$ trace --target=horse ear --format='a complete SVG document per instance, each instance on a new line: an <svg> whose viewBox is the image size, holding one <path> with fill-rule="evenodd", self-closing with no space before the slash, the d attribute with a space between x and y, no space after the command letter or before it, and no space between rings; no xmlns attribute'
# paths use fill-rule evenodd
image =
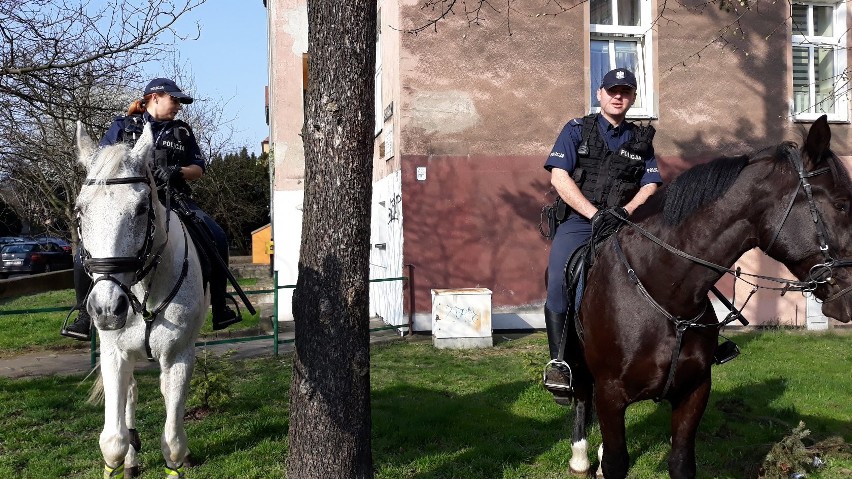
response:
<svg viewBox="0 0 852 479"><path fill-rule="evenodd" d="M824 154L830 148L831 133L826 115L822 115L813 123L807 135L803 149L805 156L805 166L813 167L820 162Z"/></svg>
<svg viewBox="0 0 852 479"><path fill-rule="evenodd" d="M135 144L130 155L138 160L147 160L149 152L153 146L153 136L150 123L146 123L144 127L141 135Z"/></svg>
<svg viewBox="0 0 852 479"><path fill-rule="evenodd" d="M94 143L84 130L82 122L78 120L76 126L76 141L79 155L77 160L88 169L92 159L95 148L96 148Z"/></svg>

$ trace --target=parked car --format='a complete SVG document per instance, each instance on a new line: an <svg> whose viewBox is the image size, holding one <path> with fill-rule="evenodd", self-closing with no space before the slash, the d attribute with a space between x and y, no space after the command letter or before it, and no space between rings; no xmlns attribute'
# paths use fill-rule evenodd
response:
<svg viewBox="0 0 852 479"><path fill-rule="evenodd" d="M34 241L26 241L4 245L0 251L0 278L6 278L11 274L32 274L73 268L73 259L71 253L66 251L58 244L51 242L41 243Z"/></svg>
<svg viewBox="0 0 852 479"><path fill-rule="evenodd" d="M69 253L73 251L70 243L65 240L61 238L51 237L40 237L38 238L34 238L34 241L39 242L37 243L43 244L51 242L56 244L60 246L64 250Z"/></svg>
<svg viewBox="0 0 852 479"><path fill-rule="evenodd" d="M26 241L26 239L21 237L11 236L2 236L4 237L0 237L0 247L10 243Z"/></svg>

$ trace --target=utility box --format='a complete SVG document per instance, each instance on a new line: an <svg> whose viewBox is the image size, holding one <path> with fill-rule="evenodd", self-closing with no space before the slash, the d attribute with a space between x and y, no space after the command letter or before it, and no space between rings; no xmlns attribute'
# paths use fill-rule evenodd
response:
<svg viewBox="0 0 852 479"><path fill-rule="evenodd" d="M814 330L816 331L829 329L829 318L822 314L822 309L821 311L822 304L818 302L812 293L805 293L806 301L806 324L807 330Z"/></svg>
<svg viewBox="0 0 852 479"><path fill-rule="evenodd" d="M493 346L492 329L491 299L492 291L485 288L464 288L460 289L432 289L432 322L433 344L436 348L443 349L447 348L460 349L489 347Z"/></svg>

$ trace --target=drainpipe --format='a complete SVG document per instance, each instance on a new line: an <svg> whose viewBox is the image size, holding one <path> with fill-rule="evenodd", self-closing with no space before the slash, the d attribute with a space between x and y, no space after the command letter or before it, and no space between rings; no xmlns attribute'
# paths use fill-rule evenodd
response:
<svg viewBox="0 0 852 479"><path fill-rule="evenodd" d="M413 336L413 327L415 307L414 279L414 270L415 266L412 264L407 264L405 265L408 269L409 302L410 304L408 319L408 331L407 336Z"/></svg>

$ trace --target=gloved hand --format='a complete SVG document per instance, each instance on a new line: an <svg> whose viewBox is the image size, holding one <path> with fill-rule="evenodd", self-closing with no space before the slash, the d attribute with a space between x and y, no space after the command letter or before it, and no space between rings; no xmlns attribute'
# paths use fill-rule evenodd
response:
<svg viewBox="0 0 852 479"><path fill-rule="evenodd" d="M177 165L172 167L156 167L153 172L155 178L158 184L164 185L171 184L176 181L183 178L183 174L181 166Z"/></svg>
<svg viewBox="0 0 852 479"><path fill-rule="evenodd" d="M626 219L629 215L626 209L622 207L613 207L606 209L599 209L597 213L591 218L592 232L593 239L598 240L607 237L616 231L622 222L622 218Z"/></svg>
<svg viewBox="0 0 852 479"><path fill-rule="evenodd" d="M649 153L651 149L653 140L656 130L651 124L647 126L638 126L634 131L634 136L631 148L634 152L643 155Z"/></svg>

